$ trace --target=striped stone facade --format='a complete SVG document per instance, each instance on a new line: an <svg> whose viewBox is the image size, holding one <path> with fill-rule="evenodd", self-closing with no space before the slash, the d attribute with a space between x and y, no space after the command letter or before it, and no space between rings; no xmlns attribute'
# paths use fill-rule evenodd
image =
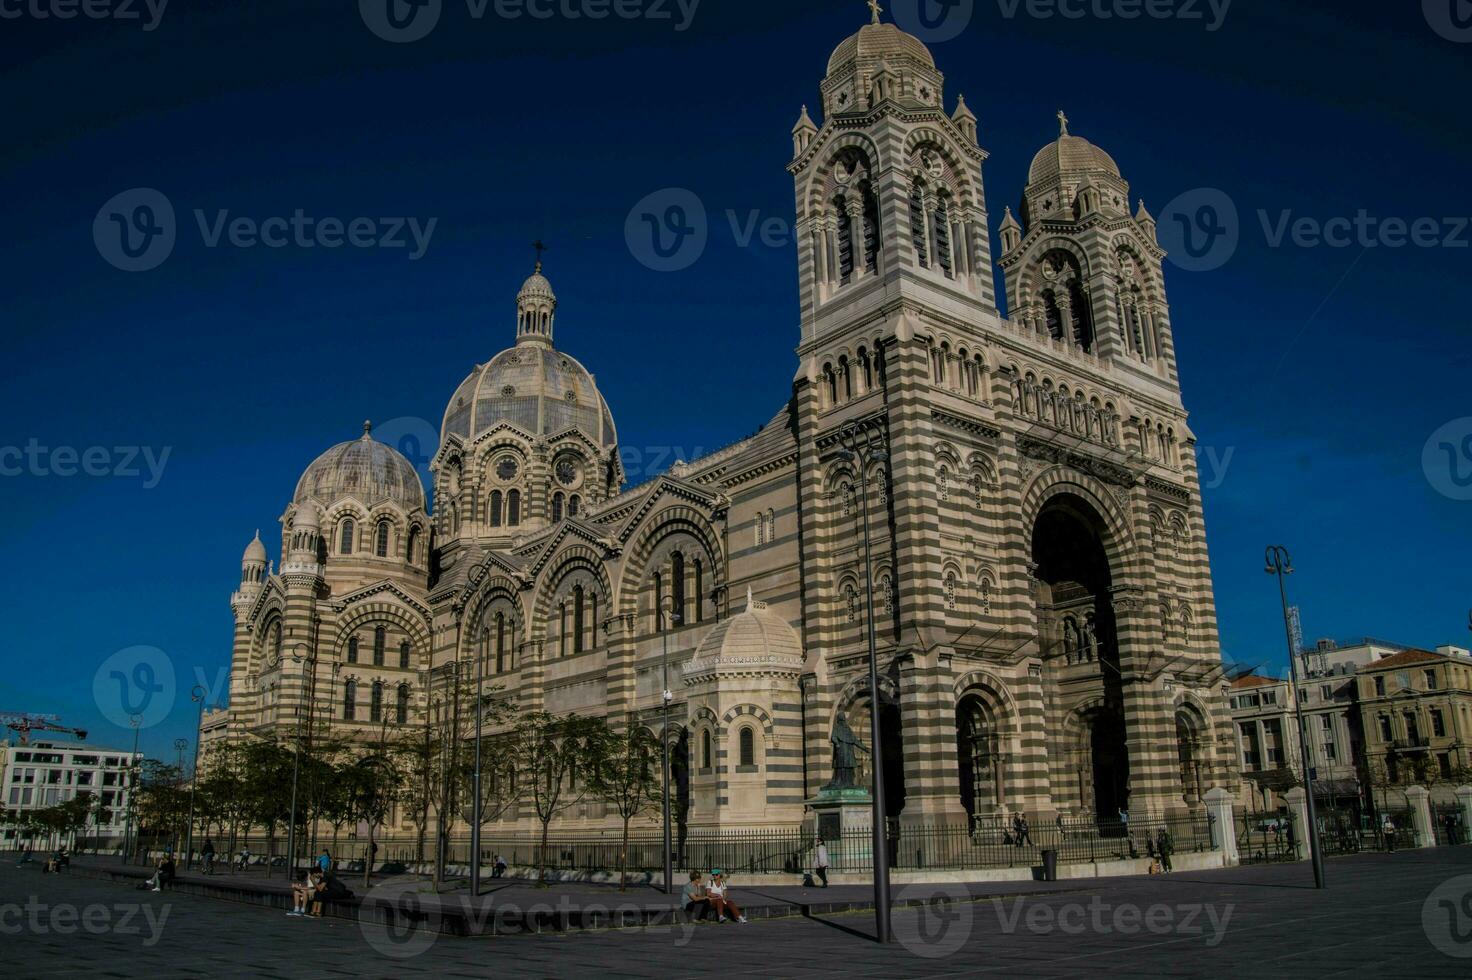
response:
<svg viewBox="0 0 1472 980"><path fill-rule="evenodd" d="M538 327L480 371L474 390L524 407L515 419L454 402L433 464L435 513L360 484L335 499L298 499L285 515L284 554L299 514L311 505L323 545L271 576L250 565L234 603L237 622L232 724L259 731L289 723L313 686L289 649L318 630L317 696L329 684L334 728L370 738L374 723L343 718L343 677L400 679L397 669L344 665L350 633L366 643L379 624L411 644L412 725L484 676L486 685L522 705L661 727L667 663L679 790L691 828L793 826L831 773L829 736L840 713L866 744L861 766L884 765L890 815L909 825L962 822L1011 813L1152 817L1199 809L1206 788L1237 786L1192 437L1180 396L1158 244L1147 212L1128 213L1128 188L1109 155L1066 131L1034 161L1019 221L1008 212L999 229L1009 318L998 311L976 118L963 102L946 112L942 75L920 41L876 21L835 50L823 88L823 125L804 112L793 131L801 326L792 399L753 437L624 490L611 416L582 368L553 347L554 294L540 272L523 288L518 324L535 308ZM371 524L381 511L403 526L433 527L432 553L363 560L337 553L343 513ZM874 762L866 628L872 611L877 642L882 736ZM594 803L567 817L563 829L608 827L612 816ZM508 374L533 350L548 370L538 381ZM284 666L268 669L276 628L286 629ZM561 427L566 402L594 420ZM527 815L509 814L503 826L531 827Z"/></svg>

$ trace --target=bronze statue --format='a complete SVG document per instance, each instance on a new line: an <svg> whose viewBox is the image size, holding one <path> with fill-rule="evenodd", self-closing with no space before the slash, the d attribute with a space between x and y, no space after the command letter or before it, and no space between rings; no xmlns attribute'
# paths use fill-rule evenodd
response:
<svg viewBox="0 0 1472 980"><path fill-rule="evenodd" d="M856 786L855 776L857 768L857 752L864 752L868 751L858 739L848 724L844 715L840 713L836 718L830 740L833 747L833 767L834 775L825 788L839 789L852 788Z"/></svg>

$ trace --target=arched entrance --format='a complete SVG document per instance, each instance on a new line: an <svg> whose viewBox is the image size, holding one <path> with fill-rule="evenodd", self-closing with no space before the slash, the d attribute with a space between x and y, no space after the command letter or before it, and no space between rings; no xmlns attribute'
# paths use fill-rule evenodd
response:
<svg viewBox="0 0 1472 980"><path fill-rule="evenodd" d="M999 812L1005 799L999 740L994 715L990 707L978 694L968 694L957 704L956 719L961 802L972 825L979 818Z"/></svg>
<svg viewBox="0 0 1472 980"><path fill-rule="evenodd" d="M907 798L905 780L902 720L898 705L886 699L888 693L881 689L879 764L883 766L885 806L886 815L891 819L897 817L904 807ZM872 771L870 705L866 689L851 705L846 714L847 721L866 752L859 753L857 782L866 788L870 787Z"/></svg>
<svg viewBox="0 0 1472 980"><path fill-rule="evenodd" d="M1104 543L1105 523L1091 504L1075 494L1059 494L1045 503L1035 522L1032 539L1039 648L1063 705L1089 705L1075 719L1080 726L1072 749L1076 760L1077 784L1059 789L1057 802L1108 821L1129 807L1130 770L1123 707L1123 693L1115 612L1112 599L1113 577Z"/></svg>
<svg viewBox="0 0 1472 980"><path fill-rule="evenodd" d="M1204 721L1195 709L1188 705L1183 705L1175 711L1175 724L1182 799L1189 804L1197 803L1202 799L1204 791L1203 768L1203 735L1205 731Z"/></svg>

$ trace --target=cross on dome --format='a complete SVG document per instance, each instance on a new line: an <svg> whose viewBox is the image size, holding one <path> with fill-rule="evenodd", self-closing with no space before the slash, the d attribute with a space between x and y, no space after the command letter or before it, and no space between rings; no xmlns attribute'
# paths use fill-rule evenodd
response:
<svg viewBox="0 0 1472 980"><path fill-rule="evenodd" d="M877 0L868 0L868 5L872 14L872 23L877 25L881 23L881 14L883 9Z"/></svg>
<svg viewBox="0 0 1472 980"><path fill-rule="evenodd" d="M1060 126L1060 138L1065 137L1069 135L1068 128L1068 119L1064 111L1060 109L1057 114L1057 118Z"/></svg>
<svg viewBox="0 0 1472 980"><path fill-rule="evenodd" d="M542 259L543 253L549 249L542 241L539 240L533 243L533 247L536 251L537 255L535 270L536 273L540 273L542 269Z"/></svg>

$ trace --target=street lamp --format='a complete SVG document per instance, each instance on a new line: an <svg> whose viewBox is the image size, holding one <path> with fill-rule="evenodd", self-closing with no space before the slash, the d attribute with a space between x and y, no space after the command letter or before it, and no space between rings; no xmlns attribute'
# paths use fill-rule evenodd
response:
<svg viewBox="0 0 1472 980"><path fill-rule="evenodd" d="M288 832L287 861L286 877L290 880L294 869L296 854L296 815L301 751L303 708L312 709L311 698L313 692L306 692L307 705L299 704L297 710L297 728L293 754L293 773ZM306 643L299 643L292 649L291 660L298 665L310 665L313 681L315 680L316 654Z"/></svg>
<svg viewBox="0 0 1472 980"><path fill-rule="evenodd" d="M892 942L887 843L887 818L884 796L884 779L881 752L880 708L870 522L868 509L869 467L871 463L884 463L890 457L884 443L884 434L877 425L862 425L857 421L850 421L841 428L838 458L854 464L857 471L856 479L861 490L860 518L863 524L865 586L866 590L870 701L871 706L872 836L877 941L883 944Z"/></svg>
<svg viewBox="0 0 1472 980"><path fill-rule="evenodd" d="M129 784L127 788L127 811L123 852L123 860L126 864L132 856L133 844L132 840L134 808L139 773L138 758L138 741L142 718L141 714L132 714L128 720L134 731L133 747L129 762Z"/></svg>
<svg viewBox="0 0 1472 980"><path fill-rule="evenodd" d="M681 623L681 612L673 609L673 597L666 596L661 602L657 611L659 628L662 636L662 693L663 715L662 750L663 767L662 778L663 856L665 894L672 894L673 882L673 865L670 794L671 786L670 731L670 716L673 693L670 686L668 646L669 627Z"/></svg>
<svg viewBox="0 0 1472 980"><path fill-rule="evenodd" d="M192 866L194 820L200 750L202 739L202 717L208 692L203 686L197 684L191 690L191 701L199 704L194 758L190 792L189 815L186 836L186 867Z"/></svg>
<svg viewBox="0 0 1472 980"><path fill-rule="evenodd" d="M177 767L182 781L184 773L184 751L189 747L189 742L181 737L174 740L174 746L176 750ZM176 835L173 844L174 849L177 850L180 842ZM188 858L186 854L186 863Z"/></svg>
<svg viewBox="0 0 1472 980"><path fill-rule="evenodd" d="M1291 557L1284 546L1269 546L1266 551L1266 573L1276 575L1278 580L1289 655L1290 677L1292 682L1295 718L1297 723L1307 802L1308 836L1316 888L1321 889L1325 887L1323 862L1317 821L1313 782L1314 776L1306 725L1302 709L1303 698L1299 692L1297 662L1298 652L1295 647L1284 578L1293 572Z"/></svg>

